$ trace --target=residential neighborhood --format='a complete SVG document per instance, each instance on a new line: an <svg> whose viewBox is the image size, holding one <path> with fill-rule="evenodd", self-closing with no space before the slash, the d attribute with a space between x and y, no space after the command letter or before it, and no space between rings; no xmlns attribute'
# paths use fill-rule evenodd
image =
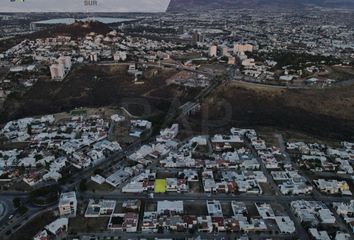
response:
<svg viewBox="0 0 354 240"><path fill-rule="evenodd" d="M92 0L70 1L11 0L0 3L0 240L278 240L354 240L354 4L349 0L133 0Z"/></svg>

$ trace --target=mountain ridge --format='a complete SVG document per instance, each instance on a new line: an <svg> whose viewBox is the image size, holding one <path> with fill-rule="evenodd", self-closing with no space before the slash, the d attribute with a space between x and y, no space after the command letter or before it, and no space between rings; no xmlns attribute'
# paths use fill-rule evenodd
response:
<svg viewBox="0 0 354 240"><path fill-rule="evenodd" d="M266 9L299 9L304 8L308 6L316 6L323 7L336 8L347 7L354 8L354 2L347 0L285 0L287 1L281 0L171 0L166 12L190 11L199 10L221 9L226 8L236 8L240 9L244 8L257 9L261 8Z"/></svg>

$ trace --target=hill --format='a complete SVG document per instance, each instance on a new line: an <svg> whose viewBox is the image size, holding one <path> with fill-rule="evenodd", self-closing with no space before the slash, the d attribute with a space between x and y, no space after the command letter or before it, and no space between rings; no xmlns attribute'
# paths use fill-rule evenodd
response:
<svg viewBox="0 0 354 240"><path fill-rule="evenodd" d="M298 131L329 138L350 140L354 140L354 98L353 94L354 89L354 85L343 87L335 87L324 89L290 89L261 85L237 82L229 85L221 87L206 100L202 107L201 114L194 116L192 122L196 129L201 126L209 128L240 126L245 127L273 127ZM203 124L200 124L203 118Z"/></svg>
<svg viewBox="0 0 354 240"><path fill-rule="evenodd" d="M329 7L333 8L342 7L354 7L354 2L349 0L285 0L287 1L281 0L171 0L167 10L168 12L189 11L201 10L212 9L227 9L231 8L240 9L244 8L265 9L286 9L303 8L310 5L314 6Z"/></svg>
<svg viewBox="0 0 354 240"><path fill-rule="evenodd" d="M83 37L92 32L94 32L98 34L106 34L112 30L112 29L105 24L97 21L92 21L84 22L78 21L74 23L69 25L59 25L51 27L47 29L32 33L32 34L25 36L30 39L43 38L59 36L59 35L63 36L69 36L74 38Z"/></svg>
<svg viewBox="0 0 354 240"><path fill-rule="evenodd" d="M143 110L152 114L158 114L162 111L167 111L170 105L173 100L173 96L177 96L182 102L184 97L189 97L183 89L179 90L171 87L167 85L166 81L177 72L171 69L161 69L149 68L145 70L142 79L145 84L133 84L134 77L128 74L126 66L103 66L90 64L86 65L75 66L65 80L61 82L49 81L38 81L31 89L24 93L14 93L9 96L4 103L3 107L0 107L0 124L11 120L29 116L55 113L59 112L68 111L78 107L99 107L112 105L123 106L134 115L141 115Z"/></svg>
<svg viewBox="0 0 354 240"><path fill-rule="evenodd" d="M34 40L38 38L44 38L60 36L69 36L73 38L85 37L88 33L94 32L98 34L102 34L104 35L112 30L112 29L105 24L97 21L85 22L77 21L79 22L74 23L70 25L59 25L50 27L46 29L29 34L24 35L20 35L13 38L0 41L0 52L6 51L8 49L14 46L27 39Z"/></svg>

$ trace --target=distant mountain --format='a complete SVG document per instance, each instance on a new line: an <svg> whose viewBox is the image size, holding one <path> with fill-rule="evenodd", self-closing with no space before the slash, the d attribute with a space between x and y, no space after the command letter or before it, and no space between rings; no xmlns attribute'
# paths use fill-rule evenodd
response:
<svg viewBox="0 0 354 240"><path fill-rule="evenodd" d="M261 8L266 9L283 8L281 9L303 8L310 5L315 6L329 7L333 8L340 7L354 7L354 0L171 0L167 10L168 12L181 11L189 11L211 9L236 8Z"/></svg>

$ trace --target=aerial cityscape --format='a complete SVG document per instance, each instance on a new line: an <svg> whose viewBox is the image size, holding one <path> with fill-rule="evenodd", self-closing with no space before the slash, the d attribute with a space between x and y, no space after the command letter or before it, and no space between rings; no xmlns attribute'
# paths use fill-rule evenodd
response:
<svg viewBox="0 0 354 240"><path fill-rule="evenodd" d="M354 2L350 0L118 0L0 0L0 240L101 240L105 239L158 240L252 240L259 239L354 240Z"/></svg>

